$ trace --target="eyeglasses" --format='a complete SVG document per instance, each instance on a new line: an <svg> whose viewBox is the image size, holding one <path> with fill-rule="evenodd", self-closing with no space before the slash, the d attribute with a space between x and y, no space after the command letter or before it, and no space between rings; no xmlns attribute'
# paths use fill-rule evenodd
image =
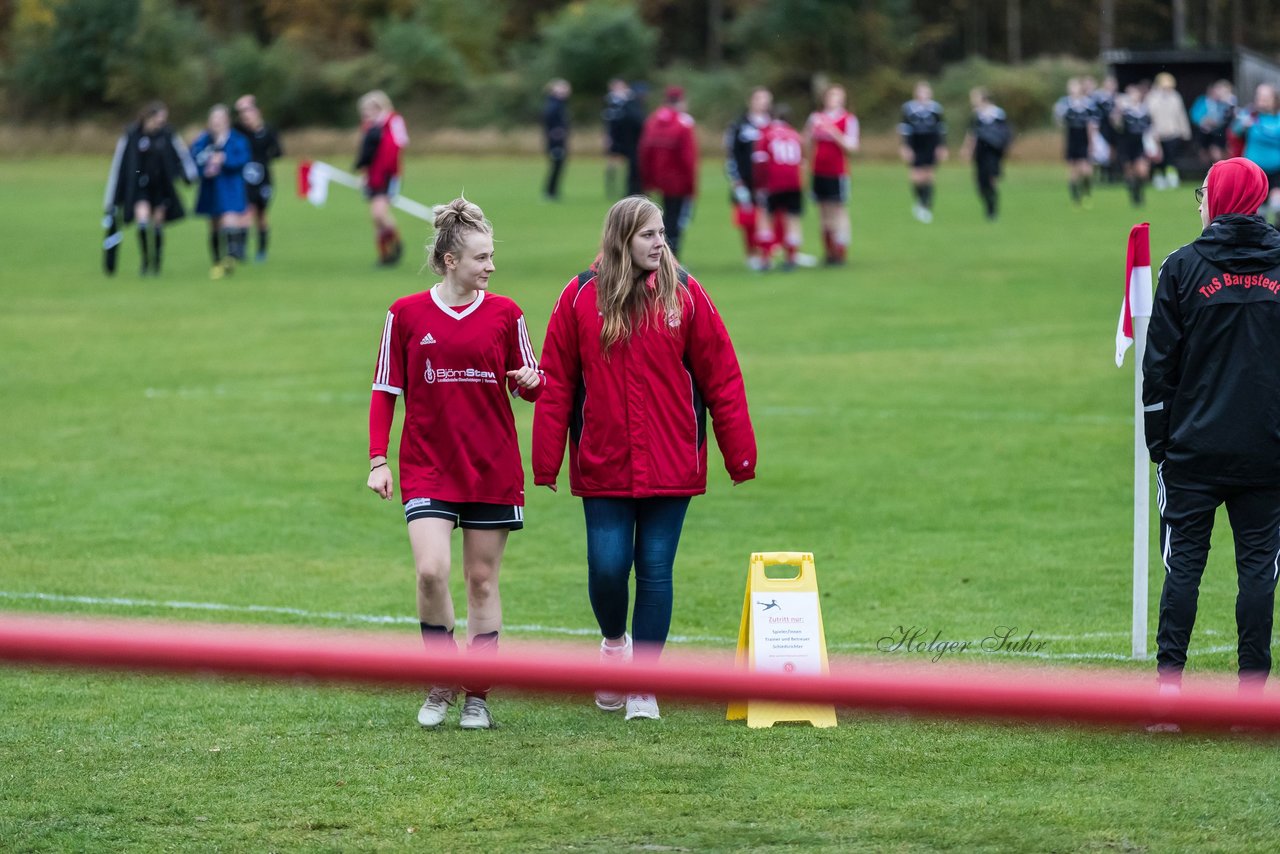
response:
<svg viewBox="0 0 1280 854"><path fill-rule="evenodd" d="M1207 188L1204 185L1196 188L1194 192L1197 204L1203 204Z"/></svg>

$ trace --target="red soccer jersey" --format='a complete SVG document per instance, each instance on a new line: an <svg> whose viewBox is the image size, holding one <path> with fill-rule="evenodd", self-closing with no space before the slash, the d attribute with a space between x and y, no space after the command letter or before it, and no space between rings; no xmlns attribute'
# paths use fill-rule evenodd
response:
<svg viewBox="0 0 1280 854"><path fill-rule="evenodd" d="M401 499L432 498L449 501L518 505L524 504L524 475L508 393L533 401L543 389L519 390L505 374L524 366L538 368L520 308L510 298L481 292L469 306L457 311L442 302L436 289L398 299L387 312L373 383L374 392L388 392L405 398L405 416L400 445L399 464Z"/></svg>
<svg viewBox="0 0 1280 854"><path fill-rule="evenodd" d="M827 112L814 112L808 120L808 128L814 142L814 153L813 174L817 176L830 177L839 177L847 174L847 160L845 148L841 145L837 135L842 136L856 147L859 142L859 122L853 114L841 110L835 113ZM835 128L837 133L833 133L831 129L832 124Z"/></svg>
<svg viewBox="0 0 1280 854"><path fill-rule="evenodd" d="M780 120L775 120L766 127L757 141L755 153L753 157L755 169L755 188L769 194L797 191L802 188L803 140L793 127Z"/></svg>
<svg viewBox="0 0 1280 854"><path fill-rule="evenodd" d="M366 186L380 190L386 190L391 180L400 175L400 152L409 142L405 123L400 114L392 112L382 122L378 145L371 162L367 165ZM365 126L365 133L370 130L372 126Z"/></svg>

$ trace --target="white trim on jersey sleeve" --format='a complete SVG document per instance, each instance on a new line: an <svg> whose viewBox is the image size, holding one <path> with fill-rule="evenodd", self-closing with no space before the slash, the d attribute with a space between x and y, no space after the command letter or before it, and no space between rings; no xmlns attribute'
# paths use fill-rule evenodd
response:
<svg viewBox="0 0 1280 854"><path fill-rule="evenodd" d="M525 366L538 370L538 364L530 341L524 316L520 315L517 320L518 340L523 361Z"/></svg>
<svg viewBox="0 0 1280 854"><path fill-rule="evenodd" d="M395 114L388 123L389 129L396 144L401 148L407 146L409 139L407 132L407 128L403 119L400 115Z"/></svg>
<svg viewBox="0 0 1280 854"><path fill-rule="evenodd" d="M108 180L104 196L104 211L114 211L119 171L125 150L127 146L128 136L127 134L120 137L116 146L108 176Z"/></svg>
<svg viewBox="0 0 1280 854"><path fill-rule="evenodd" d="M398 396L403 394L403 389L390 385L390 372L391 358L390 347L395 314L388 310L380 343L376 369L372 390L388 392Z"/></svg>

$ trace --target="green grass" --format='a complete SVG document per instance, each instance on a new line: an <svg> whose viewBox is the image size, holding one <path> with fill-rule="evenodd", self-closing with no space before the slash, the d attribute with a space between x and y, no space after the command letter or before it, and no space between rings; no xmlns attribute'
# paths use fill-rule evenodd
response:
<svg viewBox="0 0 1280 854"><path fill-rule="evenodd" d="M0 849L15 850L851 850L884 851L1271 850L1278 817L1274 745L1251 741L869 717L845 710L838 730L750 730L723 721L723 709L665 699L661 723L632 727L575 697L556 701L496 694L496 733L422 732L414 724L418 693L8 669L0 672ZM715 163L710 163L683 259L715 297L739 348L760 448L759 480L732 490L715 454L709 494L693 501L678 559L674 633L725 649L735 635L749 552L803 549L816 554L828 641L835 652L866 655L898 625L924 626L951 639L980 639L1002 624L1037 632L1064 680L1086 663L1149 672L1128 662L1132 372L1111 363L1127 228L1137 218L1119 188L1099 191L1094 211L1071 211L1059 167L1010 168L1001 222L983 222L967 170L953 165L941 171L935 224L911 221L905 169L871 165L854 170L854 256L849 268L756 276L744 272ZM139 280L131 233L114 280L99 274L97 207L105 161L66 159L0 162L0 230L8 236L0 290L0 609L352 627L341 615L412 617L412 571L399 510L364 490L368 383L386 305L434 281L415 264L375 272L364 205L340 187L323 211L280 197L269 264L209 282L202 220L171 227L165 276ZM565 203L538 202L539 160L427 158L409 164L406 193L429 203L465 192L491 215L499 241L494 289L521 302L536 340L559 288L592 258L604 213L598 160L571 162ZM526 530L513 536L502 571L508 645L594 626L586 599L581 509L571 496L530 489ZM1234 575L1224 517L1204 583L1189 675L1232 672ZM1192 238L1199 227L1190 189L1151 195L1147 211L1157 257ZM166 601L298 610L179 610ZM517 403L518 426L527 451L530 408ZM402 215L411 242L423 242L426 228Z"/></svg>

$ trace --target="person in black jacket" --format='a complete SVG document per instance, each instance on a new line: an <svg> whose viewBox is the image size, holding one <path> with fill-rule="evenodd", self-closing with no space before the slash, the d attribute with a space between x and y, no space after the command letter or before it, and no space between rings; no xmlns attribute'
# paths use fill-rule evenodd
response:
<svg viewBox="0 0 1280 854"><path fill-rule="evenodd" d="M1226 505L1235 542L1238 588L1236 610L1241 691L1260 691L1270 671L1274 595L1280 556L1280 234L1256 213L1267 197L1267 176L1258 166L1241 157L1215 163L1197 193L1204 230L1198 239L1171 254L1161 267L1148 334L1143 383L1146 442L1157 468L1162 554L1166 572L1159 612L1157 667L1163 692L1177 692L1196 615L1199 582L1205 565L1217 506Z"/></svg>
<svg viewBox="0 0 1280 854"><path fill-rule="evenodd" d="M990 94L985 88L977 87L970 91L970 100L973 112L963 148L966 154L972 158L979 195L983 201L986 219L994 221L998 214L998 181L1001 176L1003 159L1012 140L1012 132L1005 113L1001 108L992 103Z"/></svg>
<svg viewBox="0 0 1280 854"><path fill-rule="evenodd" d="M624 196L644 194L639 172L638 146L646 115L640 95L622 78L614 78L609 81L602 117L605 129L607 162L605 175L606 197L612 201ZM625 192L618 192L617 179L619 170L625 168Z"/></svg>
<svg viewBox="0 0 1280 854"><path fill-rule="evenodd" d="M168 110L164 103L157 101L144 106L136 123L129 126L118 140L108 177L104 198L104 211L112 217L119 208L125 223L136 222L142 256L141 275L159 274L162 262L164 225L180 219L186 214L175 184L179 179L191 184L197 177L196 165L181 138L168 124Z"/></svg>
<svg viewBox="0 0 1280 854"><path fill-rule="evenodd" d="M549 162L549 170L544 190L544 197L551 202L559 199L559 186L564 164L568 154L570 123L568 108L568 99L571 93L570 83L563 79L554 79L547 86L547 95L542 114L545 144Z"/></svg>
<svg viewBox="0 0 1280 854"><path fill-rule="evenodd" d="M235 101L237 119L234 127L250 141L251 160L242 171L246 185L248 204L257 229L258 247L255 260L261 262L267 259L269 231L267 209L273 197L273 187L271 161L283 157L283 150L276 129L265 123L253 94L245 94Z"/></svg>

